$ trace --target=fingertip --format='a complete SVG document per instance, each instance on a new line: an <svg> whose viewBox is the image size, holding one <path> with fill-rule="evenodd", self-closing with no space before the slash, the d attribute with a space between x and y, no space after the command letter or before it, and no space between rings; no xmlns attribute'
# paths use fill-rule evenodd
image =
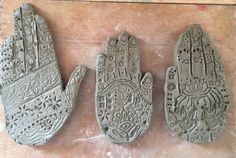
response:
<svg viewBox="0 0 236 158"><path fill-rule="evenodd" d="M189 27L196 29L202 29L201 25L199 24L193 24Z"/></svg>
<svg viewBox="0 0 236 158"><path fill-rule="evenodd" d="M18 8L14 10L13 15L13 16L17 17L21 17L21 8Z"/></svg>
<svg viewBox="0 0 236 158"><path fill-rule="evenodd" d="M69 83L79 82L80 77L83 77L87 71L87 67L83 66L84 65L80 65L76 67L73 71L70 77L70 81L67 83L71 82Z"/></svg>
<svg viewBox="0 0 236 158"><path fill-rule="evenodd" d="M78 74L79 75L83 78L85 75L87 71L87 67L83 65L79 65L76 69L76 70Z"/></svg>
<svg viewBox="0 0 236 158"><path fill-rule="evenodd" d="M143 82L148 85L152 85L153 79L151 73L147 72L144 76L143 78Z"/></svg>
<svg viewBox="0 0 236 158"><path fill-rule="evenodd" d="M22 11L25 12L34 12L33 6L31 4L27 3L23 3L22 6Z"/></svg>
<svg viewBox="0 0 236 158"><path fill-rule="evenodd" d="M104 62L105 60L105 54L101 53L97 54L97 61L100 62Z"/></svg>
<svg viewBox="0 0 236 158"><path fill-rule="evenodd" d="M105 54L103 53L99 53L98 55L97 53L97 58L104 58L105 56Z"/></svg>
<svg viewBox="0 0 236 158"><path fill-rule="evenodd" d="M152 80L152 76L150 72L148 72L145 74L146 78L151 78Z"/></svg>
<svg viewBox="0 0 236 158"><path fill-rule="evenodd" d="M115 54L116 52L117 43L117 39L113 38L110 37L107 41L105 49L105 54Z"/></svg>
<svg viewBox="0 0 236 158"><path fill-rule="evenodd" d="M46 21L44 20L45 19L38 15L35 15L35 19L38 23L42 24L46 24Z"/></svg>
<svg viewBox="0 0 236 158"><path fill-rule="evenodd" d="M119 37L119 41L120 40L124 42L124 41L128 41L129 35L126 31L125 31L121 33Z"/></svg>
<svg viewBox="0 0 236 158"><path fill-rule="evenodd" d="M96 61L97 65L97 69L99 67L104 67L105 65L105 55L102 53L101 53L97 55L97 63Z"/></svg>
<svg viewBox="0 0 236 158"><path fill-rule="evenodd" d="M10 36L6 38L5 42L8 43L9 43L13 41L13 37L11 36Z"/></svg>
<svg viewBox="0 0 236 158"><path fill-rule="evenodd" d="M153 86L153 80L152 76L148 71L142 78L140 84L142 90L144 88L146 90L151 90Z"/></svg>
<svg viewBox="0 0 236 158"><path fill-rule="evenodd" d="M171 66L167 68L166 74L166 78L165 82L166 84L170 81L178 81L178 75L179 77L178 70L177 66Z"/></svg>
<svg viewBox="0 0 236 158"><path fill-rule="evenodd" d="M167 68L167 72L173 71L177 71L177 66L173 65L175 66L170 66Z"/></svg>
<svg viewBox="0 0 236 158"><path fill-rule="evenodd" d="M83 65L79 66L81 67L82 74L85 74L87 72L88 68L85 66Z"/></svg>
<svg viewBox="0 0 236 158"><path fill-rule="evenodd" d="M116 45L117 41L115 38L109 38L107 43L108 45L109 46L114 47Z"/></svg>
<svg viewBox="0 0 236 158"><path fill-rule="evenodd" d="M130 36L129 41L131 45L137 45L138 44L137 40L134 36Z"/></svg>

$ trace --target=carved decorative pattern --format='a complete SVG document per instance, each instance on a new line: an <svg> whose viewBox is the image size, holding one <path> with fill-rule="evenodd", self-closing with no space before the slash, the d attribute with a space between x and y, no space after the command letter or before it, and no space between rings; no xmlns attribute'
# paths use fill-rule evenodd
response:
<svg viewBox="0 0 236 158"><path fill-rule="evenodd" d="M149 126L152 112L152 77L150 73L147 73L141 78L140 65L140 52L137 40L125 32L120 35L119 40L110 38L107 44L105 54L100 54L97 60L96 81L96 115L101 128L111 141L115 143L126 143L132 141L139 136L144 133Z"/></svg>
<svg viewBox="0 0 236 158"><path fill-rule="evenodd" d="M63 125L70 114L75 103L78 90L81 81L86 72L86 68L81 66L77 67L73 72L65 89L63 89L60 73L58 68L51 36L47 25L44 19L38 15L35 14L35 12L30 4L22 4L24 5L14 11L14 34L6 40L1 47L0 52L0 84L2 87L2 101L5 109L6 119L6 127L11 137L19 144L40 145L44 144L57 133L57 132Z"/></svg>
<svg viewBox="0 0 236 158"><path fill-rule="evenodd" d="M188 28L179 38L175 51L175 65L168 68L166 77L165 92L165 112L167 124L172 131L188 141L193 143L204 142L209 142L215 139L222 134L225 127L227 110L229 103L229 96L227 86L224 75L222 63L218 54L212 45L208 36L202 29L200 25L195 24Z"/></svg>

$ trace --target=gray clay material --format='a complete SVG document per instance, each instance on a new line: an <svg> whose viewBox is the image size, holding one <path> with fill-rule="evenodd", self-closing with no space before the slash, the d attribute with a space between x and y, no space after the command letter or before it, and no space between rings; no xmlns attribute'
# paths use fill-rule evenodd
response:
<svg viewBox="0 0 236 158"><path fill-rule="evenodd" d="M140 71L140 51L137 40L135 37L129 35L125 32L120 35L119 39L109 38L104 54L99 54L97 61L96 80L96 113L97 119L102 130L109 139L114 143L127 143L132 141L145 132L149 125L152 112L152 77L150 73L146 73L143 77Z"/></svg>
<svg viewBox="0 0 236 158"><path fill-rule="evenodd" d="M5 109L6 127L9 134L18 144L39 145L45 144L51 138L52 138L63 125L70 114L75 103L78 90L81 81L86 71L86 68L81 66L77 67L73 72L65 89L63 88L60 74L55 56L52 39L47 25L44 19L38 15L36 15L34 9L30 4L23 4L22 6L14 11L14 31L13 35L7 38L0 48L0 81L2 98L2 102Z"/></svg>
<svg viewBox="0 0 236 158"><path fill-rule="evenodd" d="M229 95L224 75L222 63L218 53L212 44L207 34L202 29L200 25L194 24L185 31L180 37L177 43L174 54L175 65L168 68L166 76L165 91L165 113L167 124L172 131L187 141L195 143L206 142L212 141L221 135L225 127L226 121L227 108L229 104Z"/></svg>

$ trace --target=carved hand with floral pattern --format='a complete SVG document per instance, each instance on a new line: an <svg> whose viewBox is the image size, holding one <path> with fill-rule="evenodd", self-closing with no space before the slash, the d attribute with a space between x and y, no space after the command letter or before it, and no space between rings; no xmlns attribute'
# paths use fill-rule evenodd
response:
<svg viewBox="0 0 236 158"><path fill-rule="evenodd" d="M69 116L74 106L79 86L86 72L86 68L82 66L79 66L73 71L67 84L64 89L61 79L61 77L56 59L52 38L45 20L43 18L36 14L33 8L30 4L23 4L22 6L14 11L14 20L13 35L8 37L2 45L0 49L0 81L2 97L2 102L5 108L6 120L6 127L10 135L18 144L41 145L47 143L49 139L51 139L63 125Z"/></svg>
<svg viewBox="0 0 236 158"><path fill-rule="evenodd" d="M226 115L229 99L228 90L223 71L223 66L217 51L213 46L207 34L202 29L200 25L195 24L190 27L180 36L175 49L175 65L168 68L166 76L165 93L165 112L167 124L171 130L185 139L190 142L209 142L213 140L223 133L226 121Z"/></svg>

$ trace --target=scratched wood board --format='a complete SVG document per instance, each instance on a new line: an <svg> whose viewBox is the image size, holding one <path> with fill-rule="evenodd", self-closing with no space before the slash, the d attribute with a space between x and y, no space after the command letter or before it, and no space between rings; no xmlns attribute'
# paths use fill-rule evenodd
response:
<svg viewBox="0 0 236 158"><path fill-rule="evenodd" d="M87 66L89 70L82 84L80 89L76 107L70 118L61 130L47 145L39 147L22 146L14 143L8 134L5 128L5 118L3 106L0 106L0 157L13 158L15 157L20 158L68 157L91 158L97 157L128 158L140 158L144 157L155 158L180 158L185 157L198 158L200 153L202 158L231 158L236 157L236 96L235 98L236 85L235 81L236 75L236 57L235 53L236 33L236 6L210 5L188 5L170 4L112 3L65 1L22 1L12 0L10 1L2 1L0 9L0 43L12 32L12 16L13 10L22 4L22 2L32 2L36 8L37 12L47 20L54 39L56 54L64 83L66 83L70 74L75 67L80 64ZM173 64L173 52L175 43L179 34L184 31L187 27L194 23L199 23L209 34L218 49L224 63L226 77L229 83L231 100L229 109L227 125L223 136L209 144L190 144L176 136L169 130L165 122L163 109L164 89L164 83L166 68ZM153 114L150 127L144 135L134 142L126 145L114 145L107 140L100 130L96 121L94 100L95 86L95 66L97 53L102 52L106 41L109 36L116 36L124 30L134 35L139 39L141 50L141 69L144 73L148 71L152 73L154 77L153 98Z"/></svg>
<svg viewBox="0 0 236 158"><path fill-rule="evenodd" d="M236 4L236 1L234 0L80 0L83 1L88 1L92 2L90 1L99 2L133 2L137 3L135 2L142 3L169 3L186 4Z"/></svg>

